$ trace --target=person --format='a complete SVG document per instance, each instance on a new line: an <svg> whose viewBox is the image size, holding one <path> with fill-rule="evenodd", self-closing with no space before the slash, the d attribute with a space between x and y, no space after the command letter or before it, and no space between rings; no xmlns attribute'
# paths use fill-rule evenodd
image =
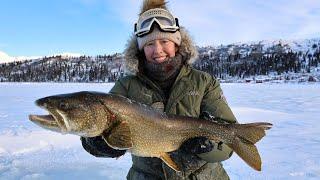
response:
<svg viewBox="0 0 320 180"><path fill-rule="evenodd" d="M130 38L125 51L125 62L127 75L116 82L110 93L121 95L142 103L149 105L160 111L170 114L193 117L199 117L205 120L213 120L223 123L237 123L236 119L229 107L224 97L218 81L213 77L207 73L194 69L191 65L196 59L197 55L197 51L189 35L185 29L179 25L179 20L172 15L164 1L151 1L145 0L143 4L139 18L134 29L134 35ZM227 146L221 142L214 142L204 137L197 137L188 140L177 150L170 153L171 158L175 161L182 171L176 172L166 165L161 159L149 157L139 157L132 155L132 166L127 175L127 179L132 180L142 180L165 179L171 180L186 179L230 179L222 166L221 161L228 159L232 155L232 150ZM100 136L96 137L81 137L82 144L85 150L97 157L121 157L125 152L124 150L115 150L108 146Z"/></svg>

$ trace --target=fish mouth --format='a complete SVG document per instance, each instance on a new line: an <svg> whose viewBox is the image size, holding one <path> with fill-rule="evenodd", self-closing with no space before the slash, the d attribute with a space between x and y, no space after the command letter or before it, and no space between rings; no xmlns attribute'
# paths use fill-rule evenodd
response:
<svg viewBox="0 0 320 180"><path fill-rule="evenodd" d="M29 120L41 127L47 129L58 132L62 133L63 131L63 130L59 125L54 117L55 116L49 115L29 115Z"/></svg>
<svg viewBox="0 0 320 180"><path fill-rule="evenodd" d="M38 99L36 102L36 105L43 109L44 109L50 114L44 115L35 115L33 114L29 115L29 120L41 127L47 129L61 133L66 132L67 129L63 117L59 111L49 107L46 103L40 103L40 101Z"/></svg>
<svg viewBox="0 0 320 180"><path fill-rule="evenodd" d="M42 122L46 122L51 124L58 125L55 119L52 115L29 115L29 119L32 121Z"/></svg>

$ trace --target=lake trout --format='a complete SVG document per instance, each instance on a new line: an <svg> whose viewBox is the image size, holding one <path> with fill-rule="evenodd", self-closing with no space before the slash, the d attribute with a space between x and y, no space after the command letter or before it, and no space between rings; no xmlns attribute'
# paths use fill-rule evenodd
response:
<svg viewBox="0 0 320 180"><path fill-rule="evenodd" d="M101 135L108 145L114 149L125 150L137 156L146 157L156 157L161 159L170 167L179 172L180 170L176 163L173 161L168 153L177 150L183 142L194 137L206 137L216 142L222 141L231 148L249 165L256 170L261 171L261 159L257 149L254 144L265 136L265 131L271 128L272 124L264 122L251 123L247 124L222 124L211 121L196 118L168 115L158 111L149 106L134 101L122 96L96 92L88 92L84 91L74 93L51 96L39 99L34 103L38 106L48 111L50 115L30 115L29 119L41 127L50 130L65 134L73 134L86 137L92 137Z"/></svg>

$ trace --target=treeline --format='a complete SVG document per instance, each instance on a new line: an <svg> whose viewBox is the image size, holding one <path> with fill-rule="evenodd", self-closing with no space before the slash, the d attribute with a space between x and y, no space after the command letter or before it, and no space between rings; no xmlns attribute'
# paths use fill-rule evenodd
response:
<svg viewBox="0 0 320 180"><path fill-rule="evenodd" d="M123 68L122 70L123 59L120 54L116 54L112 55L107 55L92 57L88 56L74 57L65 57L59 56L45 57L41 59L37 60L32 60L21 62L16 62L0 64L0 81L3 82L113 82L123 75Z"/></svg>
<svg viewBox="0 0 320 180"><path fill-rule="evenodd" d="M240 53L223 55L217 53L212 55L205 52L200 53L200 60L193 66L196 68L207 72L213 75L222 79L226 79L229 77L237 77L241 79L252 76L261 75L267 75L270 73L275 73L279 75L283 73L293 72L294 73L310 73L311 68L314 67L320 66L320 49L318 48L313 53L305 52L307 53L290 51L288 52L266 53L254 53L238 54Z"/></svg>

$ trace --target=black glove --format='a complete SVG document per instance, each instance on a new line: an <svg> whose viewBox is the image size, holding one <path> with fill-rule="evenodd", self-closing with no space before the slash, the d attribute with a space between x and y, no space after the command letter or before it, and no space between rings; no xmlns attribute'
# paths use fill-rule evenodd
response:
<svg viewBox="0 0 320 180"><path fill-rule="evenodd" d="M208 138L204 137L197 137L189 139L182 144L181 147L182 150L188 153L195 154L199 154L209 152L213 150L214 146Z"/></svg>
<svg viewBox="0 0 320 180"><path fill-rule="evenodd" d="M91 154L97 157L109 157L113 158L115 157L119 157L125 154L126 151L124 150L118 150L114 149L107 145L107 144L100 135L96 137L81 137L82 145L85 150Z"/></svg>

